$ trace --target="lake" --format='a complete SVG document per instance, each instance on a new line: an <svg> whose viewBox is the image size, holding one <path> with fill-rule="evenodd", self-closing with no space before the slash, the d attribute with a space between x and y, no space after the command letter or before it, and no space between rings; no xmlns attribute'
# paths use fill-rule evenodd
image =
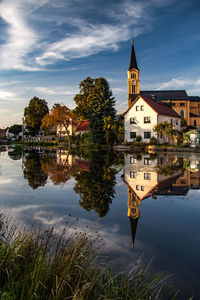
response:
<svg viewBox="0 0 200 300"><path fill-rule="evenodd" d="M33 224L38 227L51 225L59 233L68 220L71 224L69 230L72 235L75 230L90 232L102 240L103 255L109 256L114 270L122 272L129 272L139 258L146 265L153 259L149 271L151 273L164 271L166 275L174 274L170 279L181 292L178 299L188 299L190 295L196 299L200 299L200 190L200 155L177 153L149 154L95 151L91 152L85 150L70 152L68 150L21 148L17 146L0 146L0 212L12 217L19 225L28 227Z"/></svg>

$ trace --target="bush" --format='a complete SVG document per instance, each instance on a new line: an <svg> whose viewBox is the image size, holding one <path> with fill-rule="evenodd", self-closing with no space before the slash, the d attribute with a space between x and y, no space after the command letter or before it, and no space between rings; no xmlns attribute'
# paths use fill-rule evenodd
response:
<svg viewBox="0 0 200 300"><path fill-rule="evenodd" d="M142 138L141 135L137 135L136 137L136 141L139 142L141 142Z"/></svg>
<svg viewBox="0 0 200 300"><path fill-rule="evenodd" d="M158 143L157 139L153 136L154 137L151 137L150 141L150 145L157 145Z"/></svg>

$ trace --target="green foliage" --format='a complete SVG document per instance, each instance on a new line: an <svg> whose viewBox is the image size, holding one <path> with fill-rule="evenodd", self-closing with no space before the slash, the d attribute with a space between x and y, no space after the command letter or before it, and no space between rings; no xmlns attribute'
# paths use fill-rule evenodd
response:
<svg viewBox="0 0 200 300"><path fill-rule="evenodd" d="M140 136L142 135L137 135L136 137L136 141L139 142L141 142L142 137Z"/></svg>
<svg viewBox="0 0 200 300"><path fill-rule="evenodd" d="M83 119L87 119L90 123L91 135L92 142L99 144L103 144L107 140L111 130L109 129L107 134L107 130L105 127L104 118L111 117L112 120L115 121L116 113L114 106L115 104L115 100L110 89L109 84L105 78L100 78L92 79L89 77L80 83L80 92L74 98L74 102L75 100L77 106L75 112L79 117Z"/></svg>
<svg viewBox="0 0 200 300"><path fill-rule="evenodd" d="M185 118L183 116L181 119L181 127L183 127L187 126L187 122Z"/></svg>
<svg viewBox="0 0 200 300"><path fill-rule="evenodd" d="M27 106L24 110L25 122L29 131L33 135L37 134L40 129L42 122L43 117L47 114L48 114L49 111L47 103L44 99L40 99L37 97L35 97L30 100L28 107Z"/></svg>
<svg viewBox="0 0 200 300"><path fill-rule="evenodd" d="M13 125L9 128L9 133L11 133L15 134L15 135L20 133L21 131L22 133L22 125L15 124Z"/></svg>
<svg viewBox="0 0 200 300"><path fill-rule="evenodd" d="M165 121L166 122L158 123L158 124L154 126L153 130L156 132L157 132L158 135L162 134L164 138L173 139L177 137L177 133L178 131L173 128L173 125Z"/></svg>
<svg viewBox="0 0 200 300"><path fill-rule="evenodd" d="M151 144L149 145L157 145L158 143L157 138L153 136L153 138L152 136L149 143Z"/></svg>

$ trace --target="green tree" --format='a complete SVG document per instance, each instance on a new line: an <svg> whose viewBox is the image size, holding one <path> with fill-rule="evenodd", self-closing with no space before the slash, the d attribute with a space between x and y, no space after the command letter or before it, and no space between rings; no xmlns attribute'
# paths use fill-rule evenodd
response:
<svg viewBox="0 0 200 300"><path fill-rule="evenodd" d="M21 131L22 133L22 125L15 124L13 125L9 128L9 133L11 133L15 134L15 135L20 133Z"/></svg>
<svg viewBox="0 0 200 300"><path fill-rule="evenodd" d="M25 123L30 133L34 135L37 134L40 129L42 123L42 119L49 111L47 103L44 99L40 99L37 97L35 97L31 99L28 106L24 109Z"/></svg>
<svg viewBox="0 0 200 300"><path fill-rule="evenodd" d="M104 129L104 118L110 116L114 121L116 116L116 111L114 107L115 103L115 99L112 95L109 84L105 78L100 78L92 79L89 77L82 81L79 86L80 92L73 98L77 106L75 111L78 116L83 119L87 119L90 123L91 134L92 142L101 144L105 142L105 136L106 132Z"/></svg>
<svg viewBox="0 0 200 300"><path fill-rule="evenodd" d="M173 125L165 121L165 122L158 123L158 124L154 126L153 130L159 135L163 134L161 135L166 139L173 139L177 138L178 131L173 128Z"/></svg>

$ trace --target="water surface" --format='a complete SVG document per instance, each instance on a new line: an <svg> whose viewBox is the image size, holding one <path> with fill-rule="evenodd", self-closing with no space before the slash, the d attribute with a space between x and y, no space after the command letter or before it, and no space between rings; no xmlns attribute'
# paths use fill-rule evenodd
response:
<svg viewBox="0 0 200 300"><path fill-rule="evenodd" d="M153 154L90 152L81 152L73 154L66 150L20 149L16 147L0 147L0 211L11 216L21 225L29 226L33 224L37 226L52 224L59 233L69 218L73 220L79 219L70 229L72 233L75 229L87 230L95 234L97 231L104 240L103 253L111 257L112 266L115 270L128 272L141 255L143 262L147 263L154 257L150 272L164 271L168 274L174 274L172 280L176 286L182 291L179 299L186 299L194 294L194 299L200 299L200 287L199 283L200 271L200 191L200 156L195 154Z"/></svg>

